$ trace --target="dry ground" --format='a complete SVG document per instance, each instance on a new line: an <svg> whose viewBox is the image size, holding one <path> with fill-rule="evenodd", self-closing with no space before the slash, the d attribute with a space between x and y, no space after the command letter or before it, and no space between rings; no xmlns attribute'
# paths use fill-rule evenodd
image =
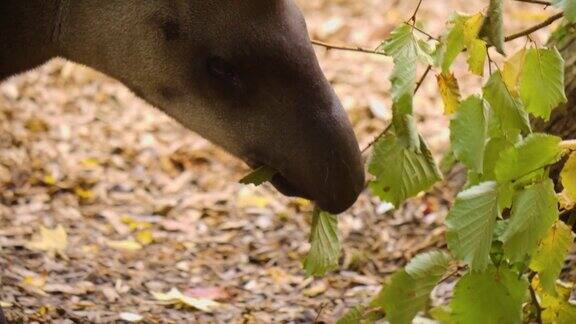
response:
<svg viewBox="0 0 576 324"><path fill-rule="evenodd" d="M344 250L341 270L320 279L306 278L300 263L308 250L309 204L284 198L267 185L257 189L236 183L249 170L240 162L140 101L119 83L87 69L59 60L0 84L0 301L13 321L116 322L122 312L138 313L149 322L247 322L251 323L333 321L350 305L368 300L378 289L381 281L417 253L443 245L443 222L454 185L442 184L394 212L365 192L353 209L341 216L340 229ZM390 120L389 77L391 69L390 59L362 54L317 49L321 63L349 113L363 148ZM374 47L398 24L410 16L418 1L352 0L301 0L312 36L323 41ZM437 158L446 150L448 139L447 120L443 115L433 76L426 81L415 102L419 126ZM472 12L482 9L481 1L455 1L425 0L419 20L431 34L439 35L448 16L453 10ZM68 232L69 245L63 258L25 249L25 245L42 225L50 228L61 224ZM156 301L150 293L175 287L191 296L218 300L222 305L211 313L164 305ZM509 31L516 31L541 20L550 13L530 5L515 4L509 8ZM110 241L128 241L149 228L155 241L134 252L112 247ZM462 85L464 94L475 92L480 80L469 76ZM455 73L465 74L465 65L460 62Z"/></svg>

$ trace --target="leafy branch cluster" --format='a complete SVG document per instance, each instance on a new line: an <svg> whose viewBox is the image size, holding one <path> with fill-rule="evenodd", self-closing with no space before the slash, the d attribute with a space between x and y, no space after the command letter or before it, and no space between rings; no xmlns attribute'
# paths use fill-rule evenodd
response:
<svg viewBox="0 0 576 324"><path fill-rule="evenodd" d="M529 35L564 17L567 25L576 23L576 0L530 1L521 1L544 6L558 5L562 12L527 30L504 37L503 0L491 0L488 10L471 15L454 14L444 35L437 38L424 31L416 19L422 0L410 18L395 29L381 46L374 50L314 42L329 49L355 51L391 57L395 63L392 77L393 119L390 126L368 146L372 148L367 170L375 177L369 184L371 191L380 198L399 207L405 200L431 188L442 176L416 126L413 115L413 98L421 83L431 72L435 72L446 115L451 115L451 154L468 168L468 181L463 191L459 193L446 219L448 252L434 251L417 256L404 268L389 278L378 295L369 304L353 307L339 323L369 322L385 317L392 323L410 323L418 312L427 310L429 315L443 323L518 323L523 321L576 323L576 306L569 303L570 288L557 280L574 239L571 228L559 219L561 209L571 208L576 200L576 155L573 141L563 141L557 137L532 131L529 116L549 119L553 109L567 101L564 89L564 60L556 48L538 47ZM336 231L337 217L317 210L314 214L310 253L304 263L309 275L322 275L337 267L340 247ZM451 71L452 64L462 52L466 55L470 73L483 77L488 66L487 80L480 94L461 99L457 78ZM457 281L450 304L429 309L430 295L435 286L449 278ZM493 62L489 53L491 47L505 56L505 42L521 37L528 37L525 47L508 57L502 68ZM557 194L547 169L564 157L568 159L561 176L564 191ZM417 79L418 65L426 66L425 73ZM554 37L561 37L569 28L558 29Z"/></svg>
<svg viewBox="0 0 576 324"><path fill-rule="evenodd" d="M394 60L394 68L390 79L393 115L391 124L365 149L372 148L367 167L374 179L369 184L371 191L381 199L399 207L409 198L430 189L442 176L423 138L418 132L413 114L413 98L427 76L435 71L445 113L451 116L450 130L451 154L468 169L468 180L463 191L459 193L446 219L448 252L434 251L416 256L409 264L386 281L380 292L370 303L352 308L338 323L342 324L371 322L385 317L390 323L409 323L422 310L441 323L519 323L525 321L544 323L576 323L576 306L569 302L571 287L557 281L575 237L570 226L559 219L560 210L574 208L576 204L576 142L532 131L530 115L548 120L554 108L566 102L564 75L565 63L557 48L538 47L529 35L562 18L566 21L552 36L559 39L568 35L576 21L576 0L515 0L545 6L559 6L563 10L539 24L510 36L504 37L504 0L491 0L486 11L470 15L456 13L450 18L447 31L439 38L430 35L417 23L417 14L424 0L420 0L412 16L391 32L390 36L376 50L314 42L329 49L352 51L387 56ZM313 214L310 251L303 264L309 276L322 276L338 267L341 246L337 234L338 217L316 209ZM489 71L481 93L461 99L457 77L450 71L454 61L465 52L470 73L483 77ZM457 280L450 304L429 308L430 296L436 285L450 279ZM490 57L490 47L506 57L504 43L522 37L529 39L523 49L509 56L501 69ZM564 191L557 194L548 169L563 158L568 159L560 176ZM246 178L244 182L259 184L271 177L276 171L263 169ZM417 79L418 65L426 66L424 74Z"/></svg>

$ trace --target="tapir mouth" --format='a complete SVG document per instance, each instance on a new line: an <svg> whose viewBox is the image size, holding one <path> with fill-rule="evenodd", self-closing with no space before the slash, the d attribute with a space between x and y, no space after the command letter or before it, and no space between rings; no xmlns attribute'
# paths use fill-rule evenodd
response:
<svg viewBox="0 0 576 324"><path fill-rule="evenodd" d="M279 192L286 196L291 197L298 197L310 200L313 200L313 197L303 189L298 187L291 182L288 178L284 176L280 170L273 177L270 182ZM269 166L275 169L272 165L260 162L261 161L246 160L246 162L251 168L255 170L262 166Z"/></svg>

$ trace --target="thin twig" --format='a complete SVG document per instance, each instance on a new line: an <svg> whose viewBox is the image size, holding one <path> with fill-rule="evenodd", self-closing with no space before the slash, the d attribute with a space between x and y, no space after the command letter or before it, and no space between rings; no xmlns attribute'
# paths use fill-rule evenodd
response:
<svg viewBox="0 0 576 324"><path fill-rule="evenodd" d="M370 148L377 142L389 131L392 126L392 123L390 123L385 129L368 144L361 152L364 153Z"/></svg>
<svg viewBox="0 0 576 324"><path fill-rule="evenodd" d="M535 4L547 6L551 6L552 4L551 2L539 0L514 0L517 2L521 2Z"/></svg>
<svg viewBox="0 0 576 324"><path fill-rule="evenodd" d="M530 35L532 33L548 26L555 22L556 20L561 19L564 15L563 13L559 13L550 17L543 22L525 30L508 36L505 39L506 42L508 42L516 39L522 37Z"/></svg>
<svg viewBox="0 0 576 324"><path fill-rule="evenodd" d="M536 322L540 324L542 324L543 323L542 318L542 308L539 302L535 291L532 285L532 281L534 278L536 274L536 272L531 272L528 278L529 280L529 288L532 301L536 311Z"/></svg>
<svg viewBox="0 0 576 324"><path fill-rule="evenodd" d="M364 53L368 54L381 55L386 55L382 52L361 47L342 45L337 45L324 42L317 40L312 40L312 44L323 47L329 50L334 50L347 51Z"/></svg>
<svg viewBox="0 0 576 324"><path fill-rule="evenodd" d="M403 23L407 24L406 25L410 26L415 30L421 33L426 36L430 39L437 40L437 41L439 40L438 38L433 36L427 32L416 26L408 21Z"/></svg>
<svg viewBox="0 0 576 324"><path fill-rule="evenodd" d="M422 4L423 0L419 0L418 4L414 12L411 17L410 17L408 21L415 23L416 22L416 18L419 10Z"/></svg>
<svg viewBox="0 0 576 324"><path fill-rule="evenodd" d="M415 89L414 94L416 94L425 80L432 68L432 65L428 65L427 68L420 79L417 83Z"/></svg>

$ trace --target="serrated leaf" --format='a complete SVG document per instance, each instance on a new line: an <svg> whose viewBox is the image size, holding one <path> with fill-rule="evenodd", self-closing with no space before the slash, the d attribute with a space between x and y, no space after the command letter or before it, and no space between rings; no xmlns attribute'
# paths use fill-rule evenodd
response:
<svg viewBox="0 0 576 324"><path fill-rule="evenodd" d="M496 268L491 266L484 272L471 272L462 277L456 285L453 298L451 302L452 318L457 323L475 324L496 323L522 323L522 304L527 300L528 294L528 281L514 272L506 268Z"/></svg>
<svg viewBox="0 0 576 324"><path fill-rule="evenodd" d="M459 87L458 82L453 73L448 73L437 74L437 80L439 88L444 105L444 113L447 115L453 114L457 109L460 103L460 91Z"/></svg>
<svg viewBox="0 0 576 324"><path fill-rule="evenodd" d="M483 99L477 96L472 96L462 102L450 124L450 136L452 147L457 158L465 164L470 169L478 173L483 173L484 154L488 135L488 129L489 109Z"/></svg>
<svg viewBox="0 0 576 324"><path fill-rule="evenodd" d="M401 97L408 94L412 95L416 86L416 74L417 62L422 61L428 64L432 63L432 58L426 49L421 48L421 44L415 36L411 26L404 24L392 31L390 37L376 50L394 58L394 70L391 77L392 89L392 97L394 102L398 101Z"/></svg>
<svg viewBox="0 0 576 324"><path fill-rule="evenodd" d="M554 0L553 3L563 9L564 15L566 19L567 20L572 23L576 23L576 0Z"/></svg>
<svg viewBox="0 0 576 324"><path fill-rule="evenodd" d="M504 46L504 32L503 28L504 22L503 23L504 0L490 0L490 4L487 12L487 16L480 32L480 37L486 39L488 43L496 48L501 54L505 55Z"/></svg>
<svg viewBox="0 0 576 324"><path fill-rule="evenodd" d="M561 181L564 188L566 194L570 200L576 202L576 153L572 153L563 168L561 172Z"/></svg>
<svg viewBox="0 0 576 324"><path fill-rule="evenodd" d="M465 41L464 30L464 25L466 21L469 17L467 16L457 15L451 19L451 23L453 26L450 30L445 38L441 47L441 51L439 59L443 74L444 73L448 73L451 66L456 58L464 49L466 45Z"/></svg>
<svg viewBox="0 0 576 324"><path fill-rule="evenodd" d="M469 54L468 63L470 72L479 76L483 76L485 64L487 56L487 45L485 41L478 39L473 39L469 47L468 56Z"/></svg>
<svg viewBox="0 0 576 324"><path fill-rule="evenodd" d="M515 97L519 95L519 86L520 76L524 66L526 54L526 50L527 49L523 48L506 61L503 68L502 73L502 78L507 88L511 94Z"/></svg>
<svg viewBox="0 0 576 324"><path fill-rule="evenodd" d="M561 221L557 221L548 232L544 238L539 243L530 263L530 267L533 271L537 271L542 285L548 294L556 295L556 283L574 240L574 234L569 226Z"/></svg>
<svg viewBox="0 0 576 324"><path fill-rule="evenodd" d="M555 136L536 133L529 136L523 141L508 149L501 154L500 159L496 162L495 172L497 180L501 182L516 180L553 163L557 162L560 158L562 153L559 147L561 139Z"/></svg>
<svg viewBox="0 0 576 324"><path fill-rule="evenodd" d="M328 272L338 268L338 262L341 252L341 248L337 232L337 228L338 220L336 216L320 210L316 208L313 214L312 226L310 239L311 247L309 252L303 263L308 276L323 276Z"/></svg>
<svg viewBox="0 0 576 324"><path fill-rule="evenodd" d="M279 172L274 169L268 166L263 165L259 167L241 179L239 182L246 185L251 184L258 186L265 182L269 181Z"/></svg>
<svg viewBox="0 0 576 324"><path fill-rule="evenodd" d="M538 277L535 277L532 281L531 285L532 285L540 298L540 305L542 309L542 319L543 323L571 324L576 322L576 304L570 301L573 285L568 283L556 282L555 288L556 294L549 294L544 291Z"/></svg>
<svg viewBox="0 0 576 324"><path fill-rule="evenodd" d="M391 203L398 207L408 198L428 189L436 182L441 179L441 175L428 148L423 139L419 136L419 147L413 147L401 138L397 137L393 131L381 138L375 145L373 153L370 159L368 168L370 173L377 178L370 183L370 187L374 194L383 200Z"/></svg>
<svg viewBox="0 0 576 324"><path fill-rule="evenodd" d="M507 149L515 145L505 138L501 137L496 137L490 139L486 145L484 156L484 168L482 176L483 181L487 181L496 180L495 171L495 167L497 162L500 158L501 154Z"/></svg>
<svg viewBox="0 0 576 324"><path fill-rule="evenodd" d="M445 222L447 229L447 240L449 249L457 258L470 264L471 269L475 271L483 271L487 266L490 260L489 256L496 219L500 217L500 210L498 204L498 195L497 184L494 182L485 182L461 192L457 197L454 204L447 217Z"/></svg>
<svg viewBox="0 0 576 324"><path fill-rule="evenodd" d="M431 292L448 268L450 257L445 253L438 251L423 254L416 257L407 265L406 269L398 272L393 275L389 283L385 284L381 291L370 306L375 307L380 307L385 310L388 321L392 323L411 323L416 314L428 303Z"/></svg>
<svg viewBox="0 0 576 324"><path fill-rule="evenodd" d="M548 120L553 109L563 103L567 102L564 86L564 60L556 48L552 49L527 49L524 67L520 77L520 95L525 105L527 111L538 117Z"/></svg>
<svg viewBox="0 0 576 324"><path fill-rule="evenodd" d="M554 189L554 183L549 179L526 188L519 192L513 202L512 210L509 224L505 232L501 238L504 244L504 250L506 254L512 261L517 262L523 261L527 255L532 255L537 246L539 241L543 238L559 216L558 207L558 201Z"/></svg>
<svg viewBox="0 0 576 324"><path fill-rule="evenodd" d="M477 14L467 17L464 22L464 43L469 50L474 40L477 40L480 31L484 21L484 15L481 13L477 13Z"/></svg>
<svg viewBox="0 0 576 324"><path fill-rule="evenodd" d="M489 102L494 114L495 119L498 121L499 132L503 135L509 138L513 137L513 134L521 133L526 134L531 132L531 128L528 114L526 112L523 108L520 100L512 96L512 95L503 81L502 76L499 72L495 72L491 77L483 89L483 97Z"/></svg>

